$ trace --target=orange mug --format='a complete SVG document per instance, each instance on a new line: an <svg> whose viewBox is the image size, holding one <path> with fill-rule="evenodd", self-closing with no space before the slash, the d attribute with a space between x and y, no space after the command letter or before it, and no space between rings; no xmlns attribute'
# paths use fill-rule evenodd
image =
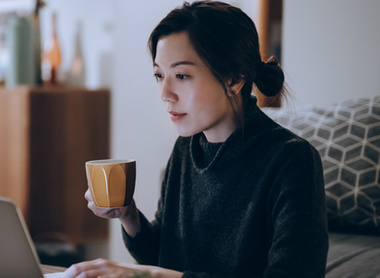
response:
<svg viewBox="0 0 380 278"><path fill-rule="evenodd" d="M86 174L89 188L96 206L106 208L114 208L127 206L131 203L135 189L136 169L136 160L131 160L102 159L104 160L94 160L86 162Z"/></svg>

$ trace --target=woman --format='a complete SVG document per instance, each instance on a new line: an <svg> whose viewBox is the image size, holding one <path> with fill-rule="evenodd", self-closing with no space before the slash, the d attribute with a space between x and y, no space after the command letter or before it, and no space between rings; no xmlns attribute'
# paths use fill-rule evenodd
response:
<svg viewBox="0 0 380 278"><path fill-rule="evenodd" d="M119 218L122 224L125 245L140 265L129 265L100 260L77 264L67 270L64 277L107 277L127 277L131 274L145 274L155 277L323 277L328 243L325 216L324 189L321 161L317 152L309 143L278 125L261 112L251 94L254 84L264 95L273 96L282 93L284 74L274 58L263 64L260 56L256 29L251 19L239 9L221 2L201 1L187 4L170 12L153 31L149 40L155 75L161 97L180 136L176 142L167 166L155 220L151 224L137 208L135 203L123 209L102 209L95 207L90 192L85 192L89 208L98 216L108 218Z"/></svg>

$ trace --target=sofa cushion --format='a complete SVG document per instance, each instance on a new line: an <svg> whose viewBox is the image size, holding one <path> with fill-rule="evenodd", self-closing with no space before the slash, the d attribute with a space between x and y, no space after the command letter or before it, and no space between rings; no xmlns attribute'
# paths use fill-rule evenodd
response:
<svg viewBox="0 0 380 278"><path fill-rule="evenodd" d="M342 102L330 107L309 107L296 112L283 109L263 108L263 111L280 124L309 141L320 153L323 165L326 191L326 201L329 227L330 231L347 231L380 234L380 177L379 173L380 165L380 97L375 97L370 99L355 99Z"/></svg>
<svg viewBox="0 0 380 278"><path fill-rule="evenodd" d="M345 277L379 277L380 269L380 265L375 258L380 258L380 237L378 236L349 234L350 233L329 233L329 249L326 267L326 278Z"/></svg>

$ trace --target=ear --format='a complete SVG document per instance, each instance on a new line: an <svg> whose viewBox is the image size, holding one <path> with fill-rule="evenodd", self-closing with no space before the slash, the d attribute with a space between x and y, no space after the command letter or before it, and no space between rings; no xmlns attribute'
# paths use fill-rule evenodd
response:
<svg viewBox="0 0 380 278"><path fill-rule="evenodd" d="M239 79L241 80L233 80L229 81L229 90L230 94L234 95L238 95L240 92L245 83L245 80L243 79Z"/></svg>

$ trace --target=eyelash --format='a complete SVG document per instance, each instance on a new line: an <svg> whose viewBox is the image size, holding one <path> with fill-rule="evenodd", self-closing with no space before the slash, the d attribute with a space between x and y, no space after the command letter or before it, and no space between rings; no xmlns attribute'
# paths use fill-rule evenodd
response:
<svg viewBox="0 0 380 278"><path fill-rule="evenodd" d="M189 77L188 75L182 74L177 74L176 77L182 80L183 80Z"/></svg>
<svg viewBox="0 0 380 278"><path fill-rule="evenodd" d="M189 75L183 74L176 74L176 77L182 80L184 80L190 77ZM163 75L159 73L155 73L154 76L156 79L158 81L163 78Z"/></svg>
<svg viewBox="0 0 380 278"><path fill-rule="evenodd" d="M158 73L154 73L154 77L155 77L157 81L162 78L162 75Z"/></svg>

